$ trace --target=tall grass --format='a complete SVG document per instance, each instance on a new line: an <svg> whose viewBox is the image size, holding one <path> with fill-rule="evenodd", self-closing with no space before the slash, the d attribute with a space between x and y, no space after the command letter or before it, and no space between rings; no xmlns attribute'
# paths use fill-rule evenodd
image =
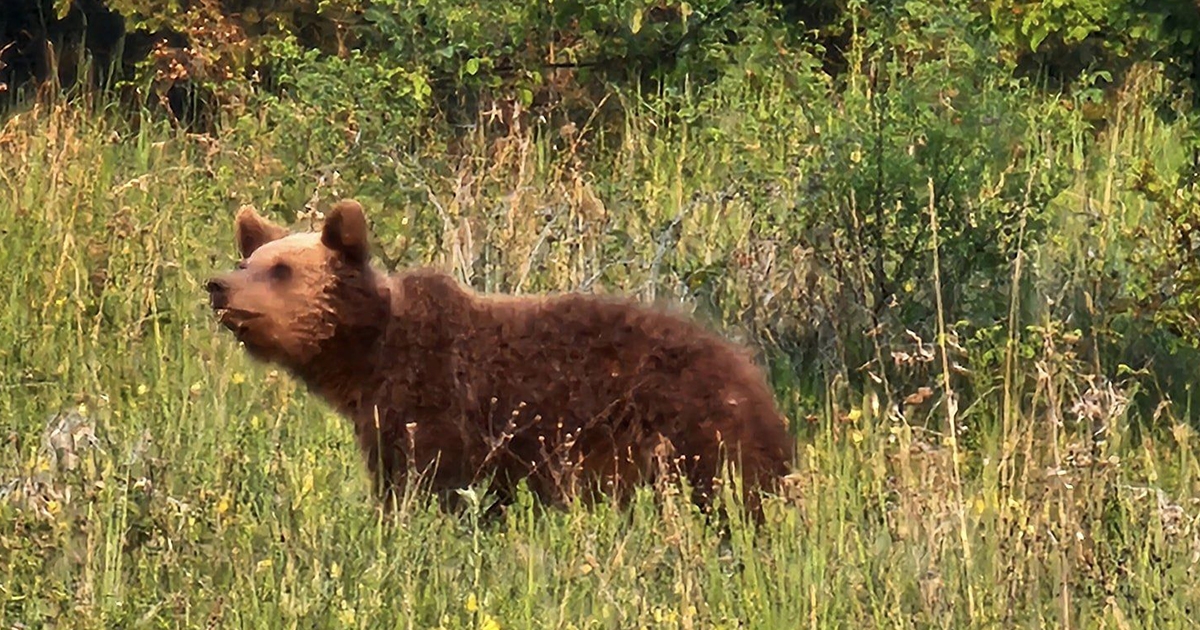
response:
<svg viewBox="0 0 1200 630"><path fill-rule="evenodd" d="M764 352L785 408L802 438L802 456L783 496L768 502L766 522L757 528L736 519L728 540L675 494L657 503L646 491L626 514L610 506L545 511L526 494L497 522L480 522L482 505L461 515L443 514L419 496L388 522L371 501L348 425L278 371L252 363L210 320L201 291L208 273L232 264L232 209L247 201L303 225L303 201L356 193L374 212L381 256L392 266L432 261L482 289L524 292L579 287L633 292L647 299L706 298L698 310L738 338L770 339L780 328L769 294L820 291L827 281L799 282L803 254L797 244L762 238L756 222L797 200L739 196L734 141L680 132L633 106L611 153L587 154L576 135L544 128L466 137L456 158L433 152L411 160L379 158L411 205L380 205L385 193L366 178L343 182L329 169L297 177L266 125L247 119L218 136L194 136L146 118L133 126L96 103L47 100L9 118L0 130L0 282L7 294L0 330L0 627L406 627L411 628L1194 627L1200 608L1200 466L1190 410L1163 404L1157 416L1171 430L1132 437L1128 386L1106 380L1049 303L1075 286L1068 240L1016 256L1003 301L1014 315L1000 330L1003 361L977 357L991 372L961 375L947 359L953 326L881 359L935 363L928 393L896 383L841 390L817 368ZM1073 211L1086 206L1113 220L1132 210L1105 187L1123 162L1169 147L1169 130L1142 120L1114 131L1104 159L1081 154L1078 183L1054 203L1066 231ZM695 106L765 112L757 133L762 170L783 175L797 146L770 121L795 96L768 85ZM966 383L977 394L961 409L953 393ZM821 126L796 115L790 134ZM784 180L776 197L798 191ZM1031 312L1040 326L1023 328Z"/></svg>

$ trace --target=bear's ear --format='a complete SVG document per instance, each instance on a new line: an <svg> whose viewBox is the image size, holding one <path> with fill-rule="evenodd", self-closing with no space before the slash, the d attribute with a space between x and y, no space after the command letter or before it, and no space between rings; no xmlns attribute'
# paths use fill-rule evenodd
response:
<svg viewBox="0 0 1200 630"><path fill-rule="evenodd" d="M274 224L257 214L252 206L243 206L237 213L235 223L235 230L238 249L242 258L249 258L252 253L266 243L285 237L288 233L286 229Z"/></svg>
<svg viewBox="0 0 1200 630"><path fill-rule="evenodd" d="M335 204L327 215L322 234L322 241L325 246L340 253L350 262L360 264L367 260L369 252L366 220L361 204L351 199L344 199Z"/></svg>

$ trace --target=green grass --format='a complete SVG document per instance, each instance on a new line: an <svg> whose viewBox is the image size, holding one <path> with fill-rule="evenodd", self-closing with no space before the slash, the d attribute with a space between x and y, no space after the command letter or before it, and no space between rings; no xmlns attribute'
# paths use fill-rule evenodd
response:
<svg viewBox="0 0 1200 630"><path fill-rule="evenodd" d="M1200 443L1186 409L1163 407L1164 430L1133 440L1122 389L1090 382L1064 331L1047 330L1010 370L971 376L979 395L957 414L971 430L954 445L936 428L947 413L941 389L927 402L887 411L889 395L867 387L846 402L803 365L775 362L773 374L784 406L801 433L801 457L788 496L768 503L766 522L757 530L736 520L728 543L678 496L657 504L646 492L627 515L608 506L544 512L526 495L497 523L443 514L418 495L392 522L383 521L371 499L349 426L283 374L252 362L211 321L201 289L208 274L233 264L232 215L240 202L297 210L309 195L325 200L362 189L385 253L399 262L434 261L491 290L571 288L599 275L599 285L663 299L716 261L755 250L748 234L761 204L719 196L740 174L723 167L738 158L732 142L688 142L631 116L610 163L565 160L553 137L468 138L465 161L434 153L398 177L421 204L372 207L370 183L297 178L273 151L267 130L250 125L213 138L194 137L148 121L132 128L93 106L51 102L13 116L0 129L0 286L6 294L0 329L0 628L229 627L565 628L1034 627L1186 628L1200 615ZM790 281L786 272L753 261L715 280L726 298L706 307L738 335L772 319L772 310L745 312L755 293ZM785 96L764 90L730 97L767 112ZM682 235L666 254L662 228L677 217ZM555 209L559 238L545 242L544 208ZM1085 181L1104 181L1101 167L1072 190L1093 197ZM74 437L55 430L55 415L70 421ZM764 160L795 150L782 141ZM1090 437L1097 424L1108 430L1103 444ZM596 216L620 214L601 232ZM940 384L940 360L925 380ZM767 123L762 138L781 132Z"/></svg>

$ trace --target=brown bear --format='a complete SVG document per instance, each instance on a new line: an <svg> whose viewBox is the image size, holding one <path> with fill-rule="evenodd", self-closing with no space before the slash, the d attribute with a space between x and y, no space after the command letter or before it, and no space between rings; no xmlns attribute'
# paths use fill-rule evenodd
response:
<svg viewBox="0 0 1200 630"><path fill-rule="evenodd" d="M291 234L244 207L236 217L236 238L242 259L236 270L207 282L212 309L255 359L283 366L352 422L377 492L387 499L415 471L446 499L452 490L486 479L503 502L523 479L536 496L551 503L606 494L623 501L634 485L681 474L689 480L695 502L706 507L726 461L741 473L744 501L758 513L757 491L787 474L795 445L764 378L745 352L688 320L625 300L576 293L537 298L477 295L444 273L422 268L388 276L370 266L366 218L359 203L345 199L331 208L321 232Z"/></svg>

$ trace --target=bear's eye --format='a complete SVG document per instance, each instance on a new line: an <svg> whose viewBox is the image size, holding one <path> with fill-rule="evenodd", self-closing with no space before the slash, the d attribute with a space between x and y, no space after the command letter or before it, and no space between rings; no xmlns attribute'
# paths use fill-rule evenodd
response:
<svg viewBox="0 0 1200 630"><path fill-rule="evenodd" d="M277 281L285 281L291 278L292 272L292 268L285 263L280 262L273 265L270 269L271 278Z"/></svg>

